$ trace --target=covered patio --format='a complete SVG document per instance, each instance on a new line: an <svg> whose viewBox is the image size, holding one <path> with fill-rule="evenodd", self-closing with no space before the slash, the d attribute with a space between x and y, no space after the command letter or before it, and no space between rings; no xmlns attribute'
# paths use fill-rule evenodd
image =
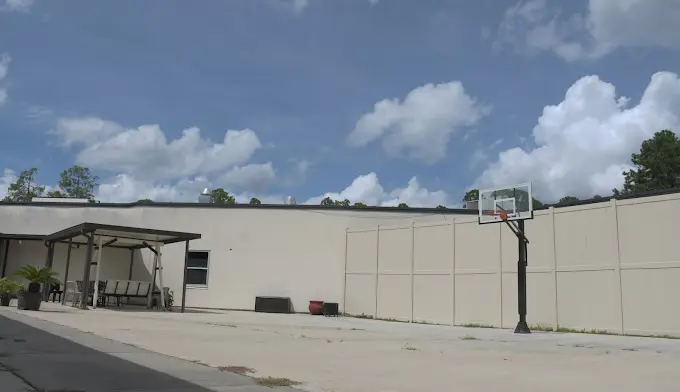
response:
<svg viewBox="0 0 680 392"><path fill-rule="evenodd" d="M89 297L92 296L92 307L97 307L99 296L105 294L100 291L99 285L102 262L102 253L105 248L121 248L131 250L130 267L131 272L134 250L147 249L153 253L153 262L150 286L146 293L147 308L151 308L157 280L159 289L160 303L165 305L166 301L163 285L163 275L162 246L185 241L184 261L182 285L182 293L181 312L185 311L187 279L187 265L189 253L189 241L201 238L201 234L134 227L120 226L86 222L65 229L43 237L44 244L47 248L47 255L46 266L51 268L54 260L54 251L56 243L67 243L66 267L63 279L65 285L69 278L69 268L71 261L71 251L74 246L86 246L86 253L82 279L82 289L78 290L74 289L74 295L79 295L79 306L83 309L87 309ZM94 288L90 294L91 268L95 264ZM62 304L66 303L66 286L63 293ZM111 295L118 295L114 291ZM74 304L77 298L73 298Z"/></svg>

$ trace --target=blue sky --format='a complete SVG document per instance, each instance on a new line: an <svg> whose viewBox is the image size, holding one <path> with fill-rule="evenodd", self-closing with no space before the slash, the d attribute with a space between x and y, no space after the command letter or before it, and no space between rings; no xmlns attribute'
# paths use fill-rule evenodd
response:
<svg viewBox="0 0 680 392"><path fill-rule="evenodd" d="M313 203L325 194L374 204L455 205L470 186L496 186L532 180L538 196L548 201L568 194L586 197L618 186L631 153L639 149L640 142L662 128L675 128L680 121L679 34L667 25L680 23L679 3L662 0L631 0L628 9L613 1L399 0L241 0L193 2L170 0L92 2L88 1L5 0L0 16L0 54L4 54L6 74L0 84L7 97L0 107L0 130L3 136L0 159L7 183L22 169L38 166L42 184L55 185L60 171L76 163L91 167L101 178L100 198L116 202L148 197L158 200L193 200L199 187L225 187L244 200L254 195L275 203L290 194ZM182 139L185 128L200 128L200 137ZM229 146L224 140L227 130L234 130Z"/></svg>

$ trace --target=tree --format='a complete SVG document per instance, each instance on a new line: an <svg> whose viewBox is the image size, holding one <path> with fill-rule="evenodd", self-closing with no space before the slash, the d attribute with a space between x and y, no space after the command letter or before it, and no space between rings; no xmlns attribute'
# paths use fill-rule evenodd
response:
<svg viewBox="0 0 680 392"><path fill-rule="evenodd" d="M463 201L477 201L479 198L479 190L477 189L472 189L468 191L467 191L464 196Z"/></svg>
<svg viewBox="0 0 680 392"><path fill-rule="evenodd" d="M439 205L435 208L438 209L448 209L447 207L442 205Z"/></svg>
<svg viewBox="0 0 680 392"><path fill-rule="evenodd" d="M409 206L405 203L399 203L397 207L402 208L408 208Z"/></svg>
<svg viewBox="0 0 680 392"><path fill-rule="evenodd" d="M576 197L572 196L564 196L566 197L562 197L558 202L558 204L564 204L576 202L581 200L580 199Z"/></svg>
<svg viewBox="0 0 680 392"><path fill-rule="evenodd" d="M538 200L534 198L532 198L532 205L533 209L536 209L542 207L544 204Z"/></svg>
<svg viewBox="0 0 680 392"><path fill-rule="evenodd" d="M136 202L139 203L151 203L155 202L151 199L147 198L143 199L140 199Z"/></svg>
<svg viewBox="0 0 680 392"><path fill-rule="evenodd" d="M253 197L253 199L252 197L249 203L251 205L259 205L263 204L261 202L258 198Z"/></svg>
<svg viewBox="0 0 680 392"><path fill-rule="evenodd" d="M623 190L613 189L614 196L640 192L667 189L680 187L680 140L675 133L669 130L662 130L649 139L643 142L639 153L630 155L635 168L623 173L624 178Z"/></svg>
<svg viewBox="0 0 680 392"><path fill-rule="evenodd" d="M351 204L349 200L348 199L344 199L343 201L334 200L329 197L326 197L321 201L320 205L325 206L336 206L349 207Z"/></svg>
<svg viewBox="0 0 680 392"><path fill-rule="evenodd" d="M594 200L598 200L605 199L600 195L595 195L591 198Z"/></svg>
<svg viewBox="0 0 680 392"><path fill-rule="evenodd" d="M362 202L357 202L352 205L355 207L367 207L367 205Z"/></svg>
<svg viewBox="0 0 680 392"><path fill-rule="evenodd" d="M235 198L222 188L218 188L213 190L212 190L211 194L214 202L216 204L236 204L236 202Z"/></svg>
<svg viewBox="0 0 680 392"><path fill-rule="evenodd" d="M39 185L36 182L36 177L38 170L37 168L31 168L20 173L20 174L16 182L11 184L8 189L8 193L4 200L4 201L19 202L31 202L33 198L42 196L45 190L45 186Z"/></svg>
<svg viewBox="0 0 680 392"><path fill-rule="evenodd" d="M99 178L91 173L89 168L83 167L75 164L74 166L63 171L60 175L60 179L58 183L59 190L56 190L48 193L48 196L53 197L65 197L72 198L87 199L94 203L94 190L98 184L97 182Z"/></svg>

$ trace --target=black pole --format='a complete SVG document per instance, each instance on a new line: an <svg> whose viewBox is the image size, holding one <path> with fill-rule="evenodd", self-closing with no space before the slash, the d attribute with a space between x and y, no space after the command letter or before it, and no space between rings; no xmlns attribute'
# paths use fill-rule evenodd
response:
<svg viewBox="0 0 680 392"><path fill-rule="evenodd" d="M526 273L527 263L527 243L525 235L525 226L523 220L517 220L517 228L519 233L518 238L518 243L519 253L517 273L518 273L518 305L519 321L514 332L516 333L527 334L531 332L526 321L527 307Z"/></svg>
<svg viewBox="0 0 680 392"><path fill-rule="evenodd" d="M135 249L130 249L131 253L130 258L129 268L128 275L128 280L132 280L133 266L134 259L134 255Z"/></svg>
<svg viewBox="0 0 680 392"><path fill-rule="evenodd" d="M186 287L187 287L186 283L187 279L187 269L189 254L189 243L188 239L185 243L185 254L183 274L182 291L181 312L183 313L185 312L186 298Z"/></svg>
<svg viewBox="0 0 680 392"><path fill-rule="evenodd" d="M54 255L55 243L51 242L47 243L47 255L46 259L45 266L46 267L51 269L53 265L53 259ZM48 300L49 293L51 289L51 285L44 285L43 289L42 287L43 300Z"/></svg>
<svg viewBox="0 0 680 392"><path fill-rule="evenodd" d="M8 254L10 246L11 240L7 239L4 240L4 244L3 251L4 251L3 258L2 270L0 276L1 277L5 277L7 264L8 260Z"/></svg>
<svg viewBox="0 0 680 392"><path fill-rule="evenodd" d="M91 261L93 254L93 245L94 236L92 232L88 239L86 255L86 259L84 264L83 283L82 291L81 296L81 303L80 305L81 309L87 309L87 304L89 288Z"/></svg>
<svg viewBox="0 0 680 392"><path fill-rule="evenodd" d="M62 305L65 305L66 299L66 286L68 279L70 264L71 255L72 249L72 238L69 238L67 254L66 263L63 282L64 284L62 296ZM75 287L74 289L74 294L75 292Z"/></svg>

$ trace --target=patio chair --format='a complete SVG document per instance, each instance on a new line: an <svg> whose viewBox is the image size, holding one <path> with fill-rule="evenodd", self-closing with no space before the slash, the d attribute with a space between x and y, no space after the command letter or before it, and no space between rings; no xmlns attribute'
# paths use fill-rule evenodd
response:
<svg viewBox="0 0 680 392"><path fill-rule="evenodd" d="M52 300L52 302L56 302L57 295L58 297L58 301L61 302L64 291L61 285L59 284L54 284L50 286L50 289L48 295L48 301L50 296L51 296Z"/></svg>

